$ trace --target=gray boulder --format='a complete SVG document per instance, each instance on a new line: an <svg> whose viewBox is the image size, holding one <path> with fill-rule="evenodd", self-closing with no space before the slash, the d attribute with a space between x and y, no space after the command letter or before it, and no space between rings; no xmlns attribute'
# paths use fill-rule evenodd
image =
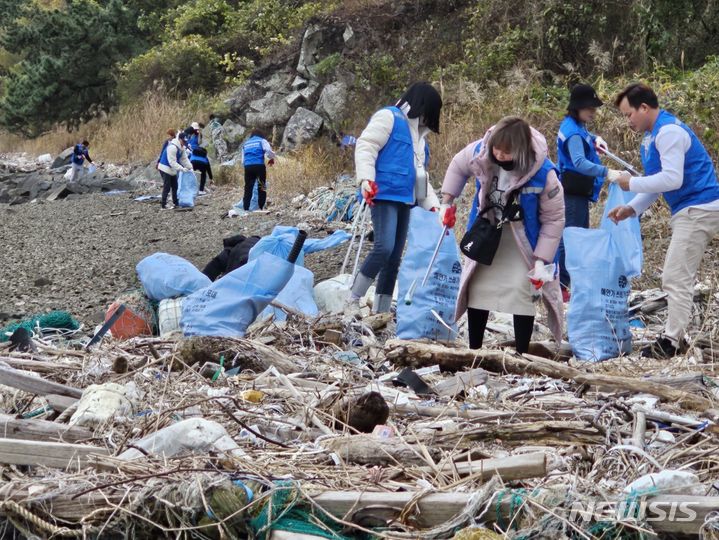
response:
<svg viewBox="0 0 719 540"><path fill-rule="evenodd" d="M300 106L295 113L290 119L283 133L282 145L283 149L292 150L312 140L319 135L321 128L322 130L323 120L321 116Z"/></svg>
<svg viewBox="0 0 719 540"><path fill-rule="evenodd" d="M250 110L246 115L246 122L249 126L258 127L267 127L286 123L292 115L293 111L286 101L286 95L275 92L268 92L263 98L250 102Z"/></svg>
<svg viewBox="0 0 719 540"><path fill-rule="evenodd" d="M150 164L136 168L128 175L127 180L130 185L134 187L146 187L149 185L155 185L160 183L161 179L159 171L157 170L155 161L150 163Z"/></svg>
<svg viewBox="0 0 719 540"><path fill-rule="evenodd" d="M340 123L344 116L346 110L349 90L347 86L342 82L337 81L324 87L321 94L316 107L315 112L324 118L328 124L334 127Z"/></svg>
<svg viewBox="0 0 719 540"><path fill-rule="evenodd" d="M332 54L341 52L344 46L344 41L343 37L344 27L322 26L318 24L310 24L307 27L303 36L297 68L298 74L306 79L317 80L318 76L315 69L315 65Z"/></svg>
<svg viewBox="0 0 719 540"><path fill-rule="evenodd" d="M74 147L69 147L62 152L55 158L50 166L51 170L65 165L69 165L72 157Z"/></svg>
<svg viewBox="0 0 719 540"><path fill-rule="evenodd" d="M227 144L227 151L231 153L235 151L240 145L247 131L245 127L232 121L233 120L227 119L222 126L223 130L222 136Z"/></svg>

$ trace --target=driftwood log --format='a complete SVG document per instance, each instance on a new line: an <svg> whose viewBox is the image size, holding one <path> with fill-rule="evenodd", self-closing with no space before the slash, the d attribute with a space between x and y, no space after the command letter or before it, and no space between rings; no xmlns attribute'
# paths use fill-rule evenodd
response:
<svg viewBox="0 0 719 540"><path fill-rule="evenodd" d="M675 403L687 408L704 411L715 406L710 399L663 384L646 380L602 374L587 373L579 369L543 358L529 355L518 356L505 351L483 350L474 350L459 348L450 348L442 345L421 343L402 340L388 340L385 346L386 357L398 365L417 368L437 364L442 368L452 371L480 367L496 373L530 374L547 376L552 378L570 380L578 384L602 386L617 391L625 391L650 394L669 402Z"/></svg>
<svg viewBox="0 0 719 540"><path fill-rule="evenodd" d="M10 415L0 414L0 438L33 440L37 441L66 442L72 443L83 440L87 440L93 437L93 432L81 427L67 425L45 420L33 419L18 419Z"/></svg>

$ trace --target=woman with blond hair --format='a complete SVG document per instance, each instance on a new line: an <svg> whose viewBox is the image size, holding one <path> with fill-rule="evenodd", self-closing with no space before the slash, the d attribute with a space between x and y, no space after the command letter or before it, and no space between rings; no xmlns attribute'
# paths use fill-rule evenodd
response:
<svg viewBox="0 0 719 540"><path fill-rule="evenodd" d="M478 191L475 196L467 234L461 244L465 258L455 316L456 320L467 310L470 349L481 348L490 311L512 313L514 320L515 343L518 353L527 352L533 330L535 311L533 285L527 275L534 268L541 274L549 263L556 262L557 250L564 227L564 204L562 188L554 165L548 158L546 138L519 117L505 117L488 131L481 140L472 142L454 157L446 173L442 188L442 206L440 210L440 222L453 201L460 195L469 177L476 177ZM557 342L562 339L562 305L559 283L556 273L541 278L541 293L547 307L550 327Z"/></svg>

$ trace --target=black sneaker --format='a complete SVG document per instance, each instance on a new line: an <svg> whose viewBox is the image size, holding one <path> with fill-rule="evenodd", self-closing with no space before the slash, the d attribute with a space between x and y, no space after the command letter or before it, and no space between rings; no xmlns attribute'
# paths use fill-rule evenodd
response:
<svg viewBox="0 0 719 540"><path fill-rule="evenodd" d="M665 337L659 337L655 342L642 349L641 356L645 358L664 359L670 359L678 355L680 351L678 347L674 346L671 340Z"/></svg>

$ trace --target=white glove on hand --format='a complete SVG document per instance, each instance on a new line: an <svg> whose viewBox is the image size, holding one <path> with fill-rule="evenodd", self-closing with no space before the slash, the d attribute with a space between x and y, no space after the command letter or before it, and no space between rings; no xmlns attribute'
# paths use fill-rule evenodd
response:
<svg viewBox="0 0 719 540"><path fill-rule="evenodd" d="M366 192L370 192L371 190L371 184L369 180L363 180L360 185L360 187L361 191Z"/></svg>
<svg viewBox="0 0 719 540"><path fill-rule="evenodd" d="M615 182L622 176L624 171L611 169L608 169L607 176L606 174L606 179L610 182L614 183Z"/></svg>
<svg viewBox="0 0 719 540"><path fill-rule="evenodd" d="M606 153L608 150L608 145L605 140L601 137L597 136L594 143L595 144L595 148L602 153Z"/></svg>
<svg viewBox="0 0 719 540"><path fill-rule="evenodd" d="M554 279L554 274L557 266L554 263L550 264L546 264L540 260L535 261L534 269L528 275L530 281L535 288L537 290L541 289L544 284L550 282Z"/></svg>

